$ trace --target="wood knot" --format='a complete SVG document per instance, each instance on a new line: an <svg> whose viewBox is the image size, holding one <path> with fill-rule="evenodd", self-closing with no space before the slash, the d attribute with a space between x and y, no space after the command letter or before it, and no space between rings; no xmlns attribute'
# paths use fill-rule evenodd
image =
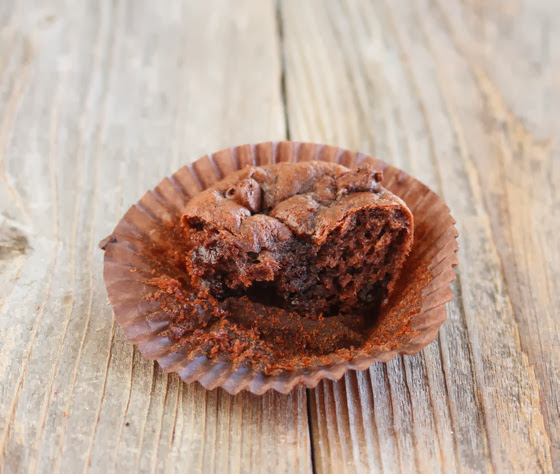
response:
<svg viewBox="0 0 560 474"><path fill-rule="evenodd" d="M0 260L10 260L24 254L29 247L30 247L28 239L22 230L15 226L8 223L8 221L3 219L4 220L0 220Z"/></svg>

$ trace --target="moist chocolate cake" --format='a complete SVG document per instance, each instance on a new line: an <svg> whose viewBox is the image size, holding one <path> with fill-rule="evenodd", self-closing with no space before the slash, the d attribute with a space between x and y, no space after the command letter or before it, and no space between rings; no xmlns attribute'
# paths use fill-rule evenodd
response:
<svg viewBox="0 0 560 474"><path fill-rule="evenodd" d="M266 307L311 320L359 315L362 320L371 323L394 286L413 241L413 217L404 202L381 186L382 173L367 165L352 170L333 163L308 161L246 168L234 173L197 195L186 204L181 220L186 241L186 268L199 298L208 298L230 306L245 305L262 313ZM238 309L229 313L240 314Z"/></svg>

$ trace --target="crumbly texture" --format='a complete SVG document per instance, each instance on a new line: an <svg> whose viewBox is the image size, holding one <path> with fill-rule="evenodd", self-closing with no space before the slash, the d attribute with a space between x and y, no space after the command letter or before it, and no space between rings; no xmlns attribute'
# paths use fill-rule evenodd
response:
<svg viewBox="0 0 560 474"><path fill-rule="evenodd" d="M261 370L268 374L297 367L305 367L310 360L336 354L348 357L348 349L360 348L366 341L363 320L352 315L343 315L327 318L306 318L295 312L267 305L253 301L246 296L229 298L219 301L210 296L200 297L184 282L168 276L153 277L149 284L158 289L147 298L160 303L169 324L163 335L175 342L177 351L188 354L193 358L200 355Z"/></svg>
<svg viewBox="0 0 560 474"><path fill-rule="evenodd" d="M363 326L371 324L393 288L413 241L413 221L411 213L401 200L381 186L382 174L368 165L353 169L326 162L279 163L263 167L249 167L235 173L196 196L187 205L181 218L186 245L185 266L199 297L237 305L238 314L240 305L257 314L273 311L287 325L292 315L302 321L342 317L349 315L364 322ZM347 345L357 341L349 337L339 343ZM283 324L275 324L277 331Z"/></svg>

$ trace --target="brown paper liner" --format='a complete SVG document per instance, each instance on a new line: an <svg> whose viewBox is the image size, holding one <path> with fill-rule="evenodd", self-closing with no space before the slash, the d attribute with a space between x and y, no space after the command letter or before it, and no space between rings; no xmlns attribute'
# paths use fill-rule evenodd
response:
<svg viewBox="0 0 560 474"><path fill-rule="evenodd" d="M399 354L414 354L434 340L441 325L447 318L445 303L452 299L450 283L455 278L453 268L457 263L457 232L449 210L441 198L422 183L398 169L366 155L331 146L286 141L239 146L208 155L180 169L146 194L128 210L111 235L99 244L105 251L104 276L116 319L123 329L128 340L136 345L145 357L156 360L167 372L177 372L185 382L198 381L209 390L220 386L234 395L244 389L259 395L272 388L286 394L300 384L312 389L323 377L338 381L348 369L364 370L377 361L389 361ZM405 201L413 214L415 222L415 243L391 298L387 311L381 316L365 347L340 354L318 357L299 368L271 375L202 356L195 357L177 352L171 340L161 334L170 323L159 302L145 300L155 289L148 283L156 266L161 270L162 227L176 222L185 205L192 196L231 173L248 165L259 165L306 160L320 160L336 162L348 167L354 167L367 162L384 172L384 186ZM183 271L164 261L166 274L176 275Z"/></svg>

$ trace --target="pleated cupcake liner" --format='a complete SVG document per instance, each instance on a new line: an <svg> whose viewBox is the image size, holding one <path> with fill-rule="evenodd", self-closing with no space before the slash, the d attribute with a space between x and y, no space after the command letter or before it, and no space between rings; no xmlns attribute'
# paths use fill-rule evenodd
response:
<svg viewBox="0 0 560 474"><path fill-rule="evenodd" d="M297 385L313 388L324 378L339 380L348 369L364 370L377 361L387 362L399 354L415 354L435 339L441 325L447 318L446 303L452 299L451 283L455 277L453 268L457 263L457 232L448 208L439 196L418 180L387 163L364 154L326 145L285 141L243 145L207 155L180 169L147 193L127 211L111 235L99 244L105 250L104 273L108 294L116 319L130 342L136 345L145 357L156 360L165 371L177 373L187 383L198 381L208 389L221 387L233 394L246 390L258 395L272 389L288 394ZM151 282L155 271L180 280L183 269L166 256L167 243L162 228L178 225L181 213L189 199L229 174L248 165L264 165L293 161L320 160L338 163L351 168L367 163L384 172L383 186L404 200L414 216L414 244L393 294L364 346L355 350L307 359L304 363L296 360L295 368L283 370L275 375L267 375L264 371L202 356L182 352L179 346L164 334L171 320L158 301L148 300L155 290Z"/></svg>

